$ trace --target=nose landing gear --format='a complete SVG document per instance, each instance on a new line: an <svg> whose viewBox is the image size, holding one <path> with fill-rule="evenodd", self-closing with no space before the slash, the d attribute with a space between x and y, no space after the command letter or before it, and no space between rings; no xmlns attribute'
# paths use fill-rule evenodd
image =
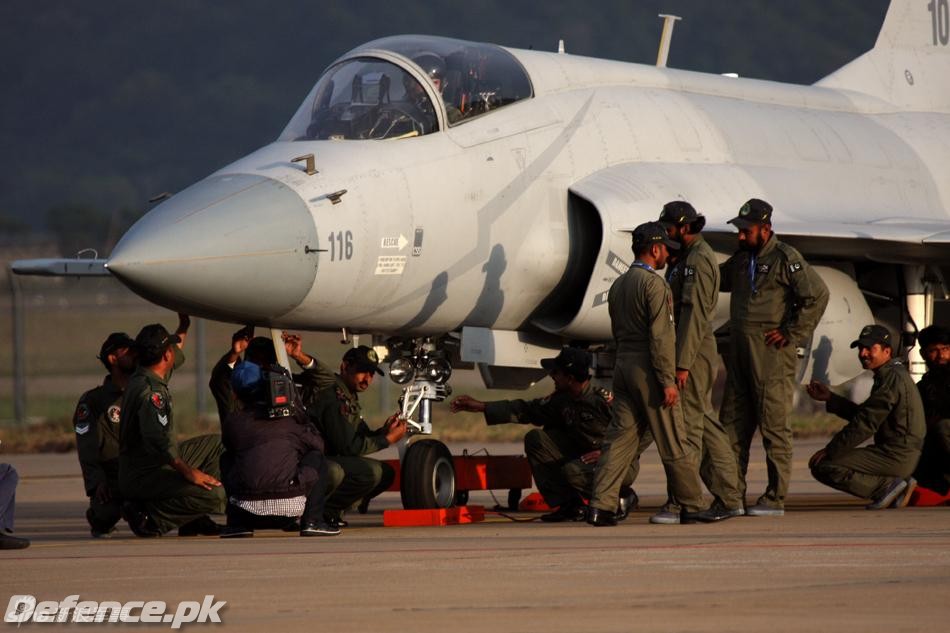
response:
<svg viewBox="0 0 950 633"><path fill-rule="evenodd" d="M430 339L413 340L408 346L397 346L395 352L396 358L390 365L390 376L393 381L404 386L400 401L402 415L407 421L410 436L432 434L431 407L433 402L442 402L452 391L446 383L452 374L451 365ZM435 439L419 439L400 446L400 489L403 506L407 509L431 509L452 507L456 500L455 484L456 476L452 455L446 445Z"/></svg>

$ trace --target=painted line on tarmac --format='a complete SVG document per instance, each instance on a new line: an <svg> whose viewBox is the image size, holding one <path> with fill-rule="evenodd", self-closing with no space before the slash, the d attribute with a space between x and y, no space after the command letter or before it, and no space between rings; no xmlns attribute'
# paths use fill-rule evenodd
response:
<svg viewBox="0 0 950 633"><path fill-rule="evenodd" d="M524 553L533 552L562 553L569 552L636 551L758 549L874 549L884 547L912 547L916 549L950 549L950 539L921 543L904 541L875 541L843 543L812 542L792 543L771 542L759 543L744 543L732 541L721 543L701 543L650 545L593 545L546 547L537 545L515 545L503 547L471 549L466 552L475 555L516 552ZM459 553L457 547L413 549L397 546L404 543L395 542L391 548L327 549L311 550L295 549L283 551L240 552L241 557L293 556L311 554L384 554L393 553L432 554ZM179 553L166 552L117 554L113 551L109 556L91 555L59 555L56 560L80 560L106 558L174 558L231 557L235 555L233 549L225 552ZM25 554L30 551L75 547L76 542L62 543L38 543L34 541L29 550L20 550ZM221 541L211 538L189 540L195 544ZM148 543L140 543L132 546L137 547L158 544L154 539L147 539ZM276 535L265 539L290 539L294 537ZM138 542L132 539L120 541L124 546ZM19 556L15 559L26 560L29 556ZM109 545L103 541L102 546Z"/></svg>

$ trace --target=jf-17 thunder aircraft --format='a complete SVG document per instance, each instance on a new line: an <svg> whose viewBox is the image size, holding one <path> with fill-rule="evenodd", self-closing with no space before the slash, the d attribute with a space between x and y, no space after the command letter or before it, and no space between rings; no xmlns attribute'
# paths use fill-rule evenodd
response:
<svg viewBox="0 0 950 633"><path fill-rule="evenodd" d="M708 218L704 235L723 257L736 248L735 230L726 222L749 197L772 202L774 230L813 263L831 291L831 301L812 339L803 344L800 376L841 384L862 371L849 344L860 327L875 320L910 335L933 320L935 300L946 299L950 244L950 11L947 0L893 0L873 49L809 87L426 36L388 36L347 52L326 69L277 140L161 202L128 230L107 260L18 262L18 272L78 274L103 269L143 297L170 309L221 321L317 331L342 330L388 347L391 378L404 385L402 406L416 434L431 433L431 403L445 398L452 367L474 362L489 387L525 387L543 374L538 361L568 342L598 351L611 340L606 291L631 262L630 230L657 217L664 202L685 198ZM404 448L403 484L422 487L409 495L432 507L451 503L450 458L443 444L427 439ZM724 294L717 325L727 321L728 301ZM919 356L910 348L912 368L919 371Z"/></svg>

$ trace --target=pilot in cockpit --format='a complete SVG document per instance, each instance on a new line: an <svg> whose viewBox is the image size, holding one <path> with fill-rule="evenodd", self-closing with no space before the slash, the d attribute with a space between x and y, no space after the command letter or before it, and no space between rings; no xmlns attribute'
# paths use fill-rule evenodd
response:
<svg viewBox="0 0 950 633"><path fill-rule="evenodd" d="M449 123L453 123L461 119L461 113L458 108L444 100L445 91L448 84L445 61L441 56L430 52L423 52L412 59L429 77L440 96L443 96ZM407 74L404 78L404 84L406 91L407 99L420 110L426 114L434 117L433 106L423 88L420 84Z"/></svg>

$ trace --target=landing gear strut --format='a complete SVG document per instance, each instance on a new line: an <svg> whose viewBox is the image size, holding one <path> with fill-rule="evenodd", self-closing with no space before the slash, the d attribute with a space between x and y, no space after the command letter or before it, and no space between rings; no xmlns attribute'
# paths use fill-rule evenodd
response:
<svg viewBox="0 0 950 633"><path fill-rule="evenodd" d="M431 403L443 401L451 393L451 389L446 383L451 375L451 366L444 356L429 339L415 340L408 349L402 347L395 349L397 357L390 365L390 376L393 381L404 386L400 401L402 416L407 420L408 436L432 434L431 413ZM401 478L400 490L403 506L407 509L430 509L451 507L456 503L455 480L455 470L451 453L444 443L431 439L420 439L400 446Z"/></svg>

